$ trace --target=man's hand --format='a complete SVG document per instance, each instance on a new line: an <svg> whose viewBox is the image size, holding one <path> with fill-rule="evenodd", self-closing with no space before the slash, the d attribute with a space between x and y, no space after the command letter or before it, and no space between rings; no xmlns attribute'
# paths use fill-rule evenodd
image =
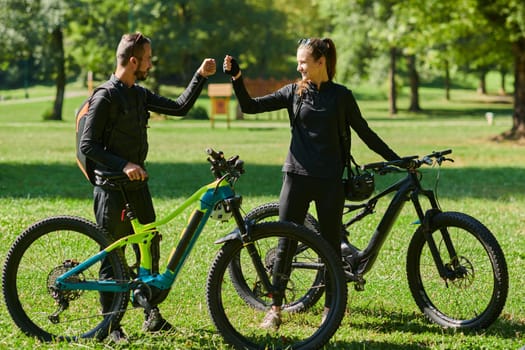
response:
<svg viewBox="0 0 525 350"><path fill-rule="evenodd" d="M128 162L124 168L123 171L128 177L131 181L143 181L147 179L148 178L148 174L147 173L143 168L136 164L131 162Z"/></svg>
<svg viewBox="0 0 525 350"><path fill-rule="evenodd" d="M198 70L198 73L202 76L207 78L208 77L216 73L216 63L214 59L212 58L207 58L205 59L204 59L201 65Z"/></svg>

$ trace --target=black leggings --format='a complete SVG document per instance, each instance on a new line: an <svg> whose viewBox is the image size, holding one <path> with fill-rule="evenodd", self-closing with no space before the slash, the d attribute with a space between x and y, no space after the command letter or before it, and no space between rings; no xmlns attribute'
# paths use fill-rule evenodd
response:
<svg viewBox="0 0 525 350"><path fill-rule="evenodd" d="M340 255L342 213L344 204L344 196L342 180L309 177L290 173L285 173L280 196L279 219L283 221L289 221L303 225L311 201L315 204L322 237L332 246L336 254ZM272 303L277 306L282 306L283 293L291 267L289 259L293 256L297 243L283 238L279 243L275 268L276 272L273 277L274 283L280 286L281 293L276 293ZM331 295L330 289L327 282L327 287L325 305L329 306Z"/></svg>

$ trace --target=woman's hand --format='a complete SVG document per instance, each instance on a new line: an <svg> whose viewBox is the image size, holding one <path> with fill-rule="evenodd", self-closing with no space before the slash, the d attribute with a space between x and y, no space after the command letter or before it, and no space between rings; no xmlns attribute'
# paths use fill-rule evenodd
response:
<svg viewBox="0 0 525 350"><path fill-rule="evenodd" d="M234 79L238 79L241 75L240 68L237 62L232 56L228 55L226 55L224 59L223 66L223 72L226 74L231 75Z"/></svg>

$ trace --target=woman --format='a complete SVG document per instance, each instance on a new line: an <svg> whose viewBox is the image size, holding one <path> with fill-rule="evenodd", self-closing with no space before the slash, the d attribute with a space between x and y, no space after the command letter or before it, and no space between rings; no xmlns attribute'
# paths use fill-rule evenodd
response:
<svg viewBox="0 0 525 350"><path fill-rule="evenodd" d="M302 76L298 82L285 86L271 94L257 98L251 98L245 88L238 64L233 57L227 55L224 60L223 68L225 73L232 76L232 83L243 113L253 114L287 108L290 120L292 137L288 153L283 168L284 177L280 197L279 216L281 220L303 224L311 201L315 203L321 234L340 256L341 227L344 199L344 194L342 178L345 165L346 153L343 138L346 122L372 150L388 160L399 159L398 155L387 146L370 128L362 116L351 91L333 81L336 70L336 47L331 39L308 38L300 40L297 52L297 70ZM275 275L285 276L289 273L290 265L286 258L290 258L295 248L293 242L283 240L280 244L275 268L279 273L274 274L274 283L279 283L283 291L287 282ZM274 295L272 307L261 324L265 328L278 328L281 323L282 292ZM330 299L330 291L327 287L325 311Z"/></svg>

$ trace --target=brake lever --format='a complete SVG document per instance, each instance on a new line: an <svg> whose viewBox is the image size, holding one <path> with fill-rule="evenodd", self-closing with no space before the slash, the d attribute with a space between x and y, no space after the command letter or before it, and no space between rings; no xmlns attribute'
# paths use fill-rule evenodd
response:
<svg viewBox="0 0 525 350"><path fill-rule="evenodd" d="M440 165L444 162L447 161L454 162L454 160L450 158L447 158L443 156L442 156L438 158L437 157L436 162L437 162L439 166Z"/></svg>

